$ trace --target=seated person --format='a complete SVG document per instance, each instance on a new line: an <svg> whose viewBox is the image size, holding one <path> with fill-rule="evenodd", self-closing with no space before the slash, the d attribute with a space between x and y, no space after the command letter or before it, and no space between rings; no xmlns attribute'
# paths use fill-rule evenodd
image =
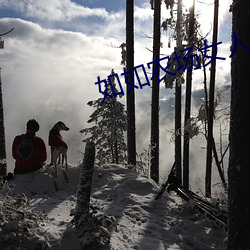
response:
<svg viewBox="0 0 250 250"><path fill-rule="evenodd" d="M39 130L40 126L36 120L32 119L27 122L27 129L26 134L16 136L13 142L12 147L12 155L15 160L14 174L23 174L31 172L36 171L43 167L45 160L46 162L47 156L46 147L44 142L41 138L36 136L36 132Z"/></svg>

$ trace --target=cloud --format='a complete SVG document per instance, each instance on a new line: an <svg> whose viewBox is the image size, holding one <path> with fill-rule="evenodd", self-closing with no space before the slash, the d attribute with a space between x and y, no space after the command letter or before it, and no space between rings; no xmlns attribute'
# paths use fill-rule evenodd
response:
<svg viewBox="0 0 250 250"><path fill-rule="evenodd" d="M0 3L0 8L7 8L19 13L22 13L23 16L30 17L37 19L51 21L69 21L74 18L83 17L97 16L99 17L106 18L110 16L106 10L102 8L91 8L85 7L69 0L49 0L49 4L43 1L36 1L32 0L22 1L11 0L5 1L5 0Z"/></svg>
<svg viewBox="0 0 250 250"><path fill-rule="evenodd" d="M125 11L121 10L115 13L108 12L103 8L89 8L81 6L69 1L51 1L50 5L29 0L23 1L0 1L0 9L7 8L15 10L23 18L0 18L1 31L7 31L14 26L14 31L4 37L6 47L0 51L1 55L2 81L7 145L9 169L13 168L13 163L10 151L12 140L16 134L25 132L25 125L28 119L33 118L37 119L41 125L41 129L38 134L47 141L48 131L56 121L64 120L71 130L63 134L71 149L70 158L74 163L77 159L75 147L82 151L82 136L78 131L87 125L85 124L93 110L85 104L90 100L94 100L101 96L95 83L98 75L102 79L106 79L113 67L119 75L123 72L121 64L121 50L111 47L111 43L118 46L125 41ZM152 49L153 40L144 35L152 36L152 30L153 12L148 4L135 6L135 66L152 62L152 53L145 48ZM139 150L147 147L149 140L151 87L146 86L145 88L136 90L137 130L137 135L144 135L137 140L142 145L138 145ZM172 165L174 152L169 142L169 130L173 130L173 125L166 122L161 129L161 153L160 158L161 166L166 168L166 163ZM228 68L221 66L218 84L222 85L229 80L229 59L226 59ZM139 108L138 103L141 99L148 102L146 116ZM193 86L193 90L203 88L203 81L202 76L197 78ZM162 38L164 46L160 53L167 54L167 38L163 31ZM227 52L229 45L225 43L226 47L220 47L219 56L224 56ZM169 97L169 92L173 95L174 90L169 91L163 87L161 91L161 96ZM198 71L195 71L194 78L198 75ZM174 52L171 47L170 52Z"/></svg>
<svg viewBox="0 0 250 250"><path fill-rule="evenodd" d="M135 6L134 9L134 18L142 21L149 20L151 20L153 12L154 11L150 8L150 4L148 3L146 4L145 4L139 7L140 6Z"/></svg>
<svg viewBox="0 0 250 250"><path fill-rule="evenodd" d="M108 11L104 8L99 8L97 7L91 8L87 6L88 2L87 1L85 6L69 0L50 0L49 4L43 1L28 0L24 1L13 0L7 1L4 0L0 2L0 9L4 11L9 10L14 13L14 15L39 24L44 27L51 28L57 28L67 30L78 31L93 35L104 34L107 36L118 36L125 31L125 10L123 9ZM151 21L152 17L152 11L149 4L144 3L139 6L135 5L135 22L144 22L144 28L149 23L146 21ZM112 3L106 3L108 4L112 5Z"/></svg>
<svg viewBox="0 0 250 250"><path fill-rule="evenodd" d="M204 1L202 2L196 1L195 11L197 15L198 19L198 22L201 24L204 36L209 33L212 37L213 23L214 5L214 1ZM229 13L229 8L232 2L231 0L223 0L225 1L220 1L219 6L219 15L218 19L219 23L219 28L226 22L227 27L231 27L230 21L229 23L228 20L231 15L230 11Z"/></svg>
<svg viewBox="0 0 250 250"><path fill-rule="evenodd" d="M40 25L19 19L7 18L3 18L0 20L2 28L6 30L10 27L14 27L14 31L4 37L5 43L5 48L1 51L1 59L3 96L5 113L6 134L9 159L10 157L10 149L13 137L18 132L26 132L23 130L28 119L35 117L41 124L41 129L40 133L46 141L47 135L47 129L57 121L62 120L68 123L71 128L72 137L81 145L82 138L78 131L82 129L91 113L86 104L90 100L94 100L101 96L95 83L98 75L105 79L110 72L112 68L120 67L120 52L109 46L108 40L102 37L91 37L79 32L72 32L60 30L42 28Z"/></svg>

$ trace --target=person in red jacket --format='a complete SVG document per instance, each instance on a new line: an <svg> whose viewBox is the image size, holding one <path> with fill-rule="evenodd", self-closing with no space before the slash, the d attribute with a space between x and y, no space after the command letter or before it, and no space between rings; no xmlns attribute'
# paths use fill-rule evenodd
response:
<svg viewBox="0 0 250 250"><path fill-rule="evenodd" d="M37 121L32 119L27 122L26 129L27 127L26 134L16 136L13 142L12 147L12 155L15 160L14 174L23 174L36 171L42 168L47 158L46 146L42 138L36 136L36 132L38 131L40 127Z"/></svg>

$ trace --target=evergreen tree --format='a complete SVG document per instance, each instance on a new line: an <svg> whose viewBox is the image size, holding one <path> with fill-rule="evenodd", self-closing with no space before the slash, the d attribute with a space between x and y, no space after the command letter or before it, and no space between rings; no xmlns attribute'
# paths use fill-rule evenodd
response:
<svg viewBox="0 0 250 250"><path fill-rule="evenodd" d="M94 101L90 101L86 104L96 109L91 115L87 123L96 123L93 127L83 129L79 132L86 134L91 134L91 136L83 140L85 142L94 142L96 146L96 156L97 164L101 165L105 163L115 163L117 164L126 162L126 155L127 149L126 145L124 141L124 133L127 129L127 115L123 104L119 102L116 98L112 96L112 90L111 85L112 83L114 93L118 93L115 82L115 76L110 76L111 83L107 79L107 94L113 97L108 97L102 102L103 98L99 98ZM112 70L110 75L115 75L114 70Z"/></svg>

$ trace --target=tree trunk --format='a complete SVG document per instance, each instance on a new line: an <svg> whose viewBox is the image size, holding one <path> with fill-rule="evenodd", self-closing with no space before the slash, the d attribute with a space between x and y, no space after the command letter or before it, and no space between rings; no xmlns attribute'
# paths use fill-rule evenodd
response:
<svg viewBox="0 0 250 250"><path fill-rule="evenodd" d="M118 150L119 152L118 147L117 138L114 143L114 147L115 161L116 164L119 164L119 157Z"/></svg>
<svg viewBox="0 0 250 250"><path fill-rule="evenodd" d="M82 247L82 249L100 249L110 241L112 231L114 230L116 223L115 218L104 214L97 210L92 206L90 212L90 200L92 184L92 179L94 170L95 150L95 144L92 142L87 142L85 149L85 152L82 167L80 171L80 175L78 187L77 192L77 198L76 207L74 212L75 232L78 237ZM99 213L97 216L97 211Z"/></svg>
<svg viewBox="0 0 250 250"><path fill-rule="evenodd" d="M232 36L233 41L232 48L236 48L234 55L232 56L231 67L232 86L231 95L230 137L230 151L228 175L229 181L228 214L228 250L246 250L250 249L250 166L250 109L249 100L250 86L249 82L250 62L250 50L245 48L236 41L234 40L234 36ZM246 46L250 47L250 33L248 27L250 23L250 17L249 13L250 9L250 0L234 0L232 4L232 30L235 34L240 42Z"/></svg>
<svg viewBox="0 0 250 250"><path fill-rule="evenodd" d="M188 191L189 187L189 143L190 141L189 134L188 130L184 129L183 154L183 185ZM185 111L185 128L189 126L190 120L191 101L192 85L192 70L191 61L192 59L190 57L189 61L189 65L186 77L186 90ZM189 47L194 45L193 44L194 26L195 19L194 16L195 0L193 0L193 4L190 8L189 10L190 14L189 21L189 29L188 33L189 37Z"/></svg>
<svg viewBox="0 0 250 250"><path fill-rule="evenodd" d="M176 174L181 183L182 183L182 165L181 144L181 97L182 93L181 89L182 87L180 82L177 78L176 82L175 101L175 156L176 170ZM182 27L182 0L178 0L177 15L177 22L176 26L177 38L177 48L181 47L182 43L181 31Z"/></svg>
<svg viewBox="0 0 250 250"><path fill-rule="evenodd" d="M74 215L74 219L76 228L78 228L82 226L87 222L89 222L89 211L90 199L92 183L92 178L94 170L95 150L95 146L93 142L87 142L86 144L84 157L82 167L80 172L80 176L79 181L77 192L77 201Z"/></svg>
<svg viewBox="0 0 250 250"><path fill-rule="evenodd" d="M119 164L119 157L118 142L117 133L118 135L117 130L119 129L119 125L118 127L117 124L116 119L115 119L117 115L116 112L117 112L115 103L117 102L113 102L112 108L113 110L113 118L114 124L112 133L113 131L114 135L113 143L114 147L114 161L115 159L114 163L117 164Z"/></svg>
<svg viewBox="0 0 250 250"><path fill-rule="evenodd" d="M131 165L136 165L136 136L135 113L135 97L134 88L128 85L127 86L127 140L128 160L128 164ZM126 64L126 68L127 72L130 71L134 72L134 4L133 0L127 0L126 3L126 45L127 53ZM131 83L134 78L134 73L132 74L128 74L128 82ZM128 95L128 91L132 88L130 93Z"/></svg>
<svg viewBox="0 0 250 250"><path fill-rule="evenodd" d="M153 70L152 68L153 75L157 70L157 74L154 77L152 81L152 91L151 114L151 160L150 175L153 180L157 183L159 183L159 86L160 84L158 80L157 75L160 76L160 69L155 62L153 64ZM154 24L153 47L153 61L156 61L160 56L160 29L161 23L160 25L161 17L161 0L155 0L154 5Z"/></svg>
<svg viewBox="0 0 250 250"><path fill-rule="evenodd" d="M1 74L1 70L0 73L0 176L5 177L7 173L7 169L6 152L5 135L4 118L3 102L2 95L2 87Z"/></svg>
<svg viewBox="0 0 250 250"><path fill-rule="evenodd" d="M213 147L212 149L216 165L221 179L225 192L227 192L227 185L226 181L221 165L221 163L220 163L217 151L214 139L213 137L213 143L212 147Z"/></svg>
<svg viewBox="0 0 250 250"><path fill-rule="evenodd" d="M209 98L208 117L208 127L207 146L206 167L205 188L205 193L207 197L211 197L211 185L212 165L212 161L213 139L213 129L214 107L214 97L215 87L216 65L216 60L211 61L210 78ZM217 42L218 30L218 20L219 4L219 0L215 0L214 3L214 14L213 35L213 39L212 44L216 44ZM216 57L216 46L212 46L212 57Z"/></svg>

